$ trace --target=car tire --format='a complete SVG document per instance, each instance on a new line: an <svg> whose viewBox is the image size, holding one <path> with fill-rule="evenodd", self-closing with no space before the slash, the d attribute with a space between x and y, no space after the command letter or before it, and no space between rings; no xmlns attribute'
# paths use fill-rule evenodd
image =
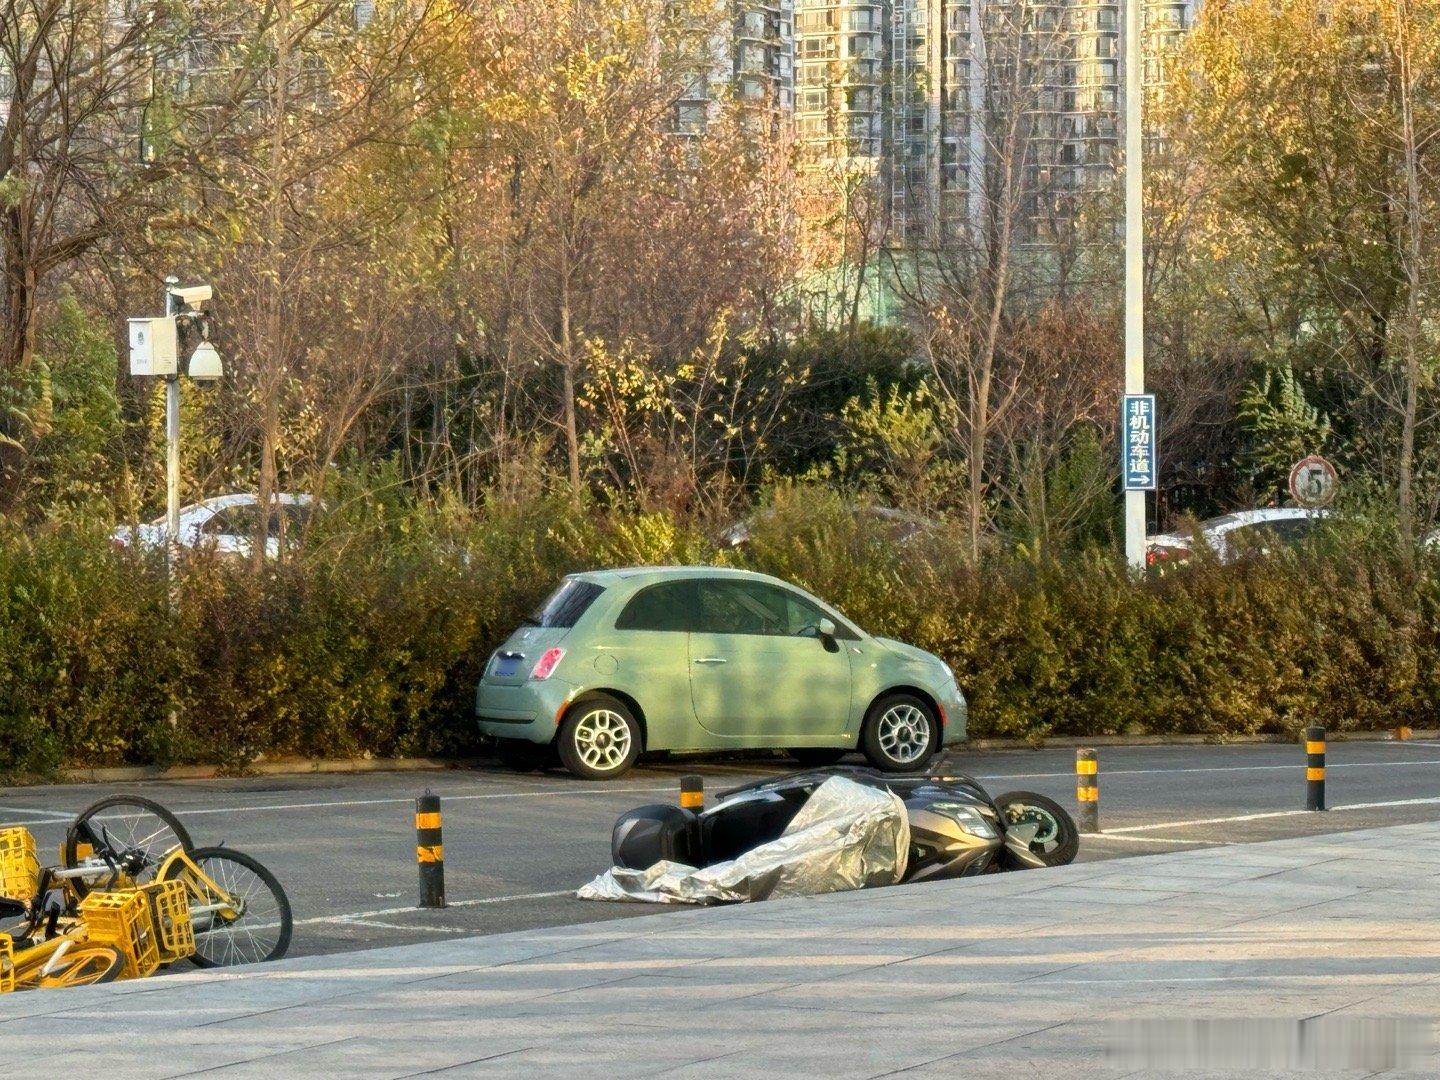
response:
<svg viewBox="0 0 1440 1080"><path fill-rule="evenodd" d="M868 711L862 731L861 746L870 764L881 771L896 773L922 771L938 751L940 740L940 726L933 707L921 698L909 693L892 693L877 699Z"/></svg>
<svg viewBox="0 0 1440 1080"><path fill-rule="evenodd" d="M822 767L834 765L844 758L849 751L841 748L790 748L787 753L800 765L808 767Z"/></svg>
<svg viewBox="0 0 1440 1080"><path fill-rule="evenodd" d="M1057 802L1038 793L1022 790L1005 793L996 797L993 803L1008 822L1026 820L1033 814L1039 814L1048 828L1041 834L1037 834L1037 842L1030 845L1031 851L1049 866L1068 865L1078 854L1080 842L1078 828L1072 816Z"/></svg>
<svg viewBox="0 0 1440 1080"><path fill-rule="evenodd" d="M538 744L523 740L513 739L503 739L498 741L495 752L503 764L515 772L528 773L542 770L553 764L555 759L555 748L549 744Z"/></svg>
<svg viewBox="0 0 1440 1080"><path fill-rule="evenodd" d="M566 716L557 739L557 747L562 764L573 776L588 780L610 780L623 775L633 766L642 749L640 727L630 710L623 702L607 695L594 695L574 704Z"/></svg>

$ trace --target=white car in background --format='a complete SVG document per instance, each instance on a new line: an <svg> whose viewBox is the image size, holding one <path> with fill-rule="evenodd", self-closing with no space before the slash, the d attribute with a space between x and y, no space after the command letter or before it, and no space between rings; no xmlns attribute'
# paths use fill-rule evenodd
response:
<svg viewBox="0 0 1440 1080"><path fill-rule="evenodd" d="M1159 568L1182 564L1193 557L1197 534L1222 563L1233 562L1244 550L1266 552L1302 542L1311 535L1319 523L1335 517L1335 512L1325 509L1285 508L1267 508L1234 512L1201 522L1191 534L1174 533L1154 535L1147 538L1146 567Z"/></svg>
<svg viewBox="0 0 1440 1080"><path fill-rule="evenodd" d="M215 497L181 508L177 540L180 547L192 549L212 549L222 555L244 558L250 555L259 522L259 499L257 495L244 493ZM310 495L278 493L272 497L272 509L266 524L266 558L278 557L282 514L288 547L299 537L307 525L313 500ZM111 534L112 543L116 548L161 549L167 543L167 521L163 516L150 523L118 527Z"/></svg>

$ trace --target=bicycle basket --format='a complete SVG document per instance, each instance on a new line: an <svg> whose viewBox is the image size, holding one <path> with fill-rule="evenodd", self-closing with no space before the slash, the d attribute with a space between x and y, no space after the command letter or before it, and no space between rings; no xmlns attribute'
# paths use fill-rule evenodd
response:
<svg viewBox="0 0 1440 1080"><path fill-rule="evenodd" d="M35 898L38 891L39 864L34 840L30 832L22 827L0 828L0 895L14 899L29 901Z"/></svg>
<svg viewBox="0 0 1440 1080"><path fill-rule="evenodd" d="M146 895L157 940L159 963L168 964L192 956L196 951L194 931L188 904L188 892L184 882L177 880L151 882L139 890Z"/></svg>
<svg viewBox="0 0 1440 1080"><path fill-rule="evenodd" d="M0 934L0 994L11 992L15 989L15 968L13 956L13 942L10 936L5 934Z"/></svg>
<svg viewBox="0 0 1440 1080"><path fill-rule="evenodd" d="M78 912L87 928L89 941L114 946L126 957L121 979L141 978L152 974L160 964L158 943L147 897L139 890L120 891L90 893L79 903Z"/></svg>

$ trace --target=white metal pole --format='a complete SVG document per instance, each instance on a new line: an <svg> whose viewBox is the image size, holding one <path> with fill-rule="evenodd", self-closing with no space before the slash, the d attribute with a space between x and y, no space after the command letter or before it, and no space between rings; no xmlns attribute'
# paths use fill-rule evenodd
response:
<svg viewBox="0 0 1440 1080"><path fill-rule="evenodd" d="M1126 7L1124 80L1125 84L1125 287L1125 393L1145 393L1144 348L1143 213L1143 141L1142 118L1144 94L1143 63L1143 0L1128 0ZM1125 548L1127 561L1132 568L1143 569L1145 564L1146 492L1125 491Z"/></svg>
<svg viewBox="0 0 1440 1080"><path fill-rule="evenodd" d="M167 568L172 561L179 541L180 483L180 386L178 373L166 376L166 479L167 501ZM165 316L173 318L176 313L176 299L172 294L172 287L178 284L178 278L173 276L166 277Z"/></svg>

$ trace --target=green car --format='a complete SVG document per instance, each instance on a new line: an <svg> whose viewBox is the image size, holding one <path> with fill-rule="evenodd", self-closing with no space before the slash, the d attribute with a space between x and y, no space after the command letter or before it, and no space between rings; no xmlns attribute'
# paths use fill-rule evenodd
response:
<svg viewBox="0 0 1440 1080"><path fill-rule="evenodd" d="M756 748L786 748L803 764L829 764L858 747L875 767L895 772L921 769L938 750L965 738L968 707L950 668L937 657L900 642L868 635L822 601L785 582L758 573L706 567L645 568L575 574L567 578L489 660L476 693L480 732L498 739L502 756L518 767L538 767L555 752L573 775L607 780L625 773L643 751L699 751Z"/></svg>

